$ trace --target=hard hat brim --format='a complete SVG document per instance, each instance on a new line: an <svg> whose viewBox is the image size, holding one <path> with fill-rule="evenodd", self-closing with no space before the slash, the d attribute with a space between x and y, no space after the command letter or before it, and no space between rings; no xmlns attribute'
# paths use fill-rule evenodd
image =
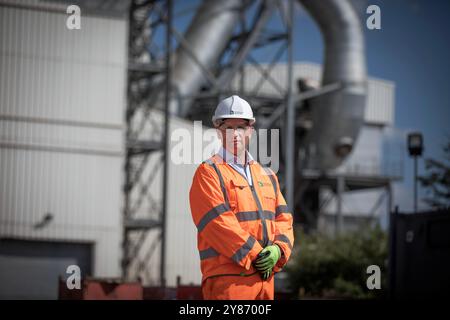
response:
<svg viewBox="0 0 450 320"><path fill-rule="evenodd" d="M216 122L220 120L231 119L239 119L248 120L250 125L252 125L256 122L255 119L256 118L250 118L244 117L241 115L236 114L234 115L226 115L219 117L213 117L212 120L215 125L218 123Z"/></svg>

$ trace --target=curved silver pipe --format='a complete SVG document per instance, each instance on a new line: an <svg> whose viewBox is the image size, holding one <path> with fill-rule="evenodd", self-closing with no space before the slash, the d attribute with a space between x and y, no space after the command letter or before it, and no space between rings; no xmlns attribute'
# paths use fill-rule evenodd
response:
<svg viewBox="0 0 450 320"><path fill-rule="evenodd" d="M338 82L343 88L323 95L311 100L313 126L304 140L309 157L306 167L326 170L336 168L346 158L355 143L364 118L367 79L366 72L363 35L359 19L352 5L347 0L299 0L318 24L323 35L325 46L325 58L322 79L322 86ZM232 0L222 1L212 0L203 2L185 34L184 40L177 49L172 67L172 86L179 97L171 100L171 112L183 117L187 115L193 101L193 97L208 80L211 70L217 62L232 34L239 17L239 12L243 5L241 0Z"/></svg>
<svg viewBox="0 0 450 320"><path fill-rule="evenodd" d="M181 116L186 116L193 101L192 96L198 92L203 84L208 81L207 73L217 64L219 58L232 35L239 18L240 10L244 4L242 0L229 0L225 1L217 0L208 0L203 2L185 34L185 42L178 47L175 56L175 60L172 68L172 85L180 99L176 100L171 103L171 112L175 113Z"/></svg>
<svg viewBox="0 0 450 320"><path fill-rule="evenodd" d="M364 41L362 29L359 19L351 3L345 0L299 0L319 25L322 33L325 45L325 58L322 77L322 86L334 83L342 84L342 89L319 96L311 100L311 107L313 126L306 136L305 145L308 157L307 167L325 170L335 168L341 164L354 145L363 122L366 99L366 92L367 80L364 47Z"/></svg>

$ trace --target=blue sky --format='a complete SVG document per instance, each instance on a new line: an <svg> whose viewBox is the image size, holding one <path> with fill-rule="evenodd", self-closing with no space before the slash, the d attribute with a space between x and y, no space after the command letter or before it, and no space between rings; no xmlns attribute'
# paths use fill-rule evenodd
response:
<svg viewBox="0 0 450 320"><path fill-rule="evenodd" d="M404 135L410 131L421 131L424 136L425 146L424 157L442 158L442 146L450 136L450 87L450 18L450 0L354 0L364 25L367 17L366 10L368 5L375 4L381 8L381 30L370 30L364 28L365 33L367 66L369 76L389 80L395 82L395 128ZM315 62L321 64L323 57L323 44L320 32L315 23L298 4L295 11L294 48L294 60ZM394 203L399 204L401 210L412 210L413 163L404 149L404 180L400 185ZM190 14L177 18L176 24L181 32L190 20ZM177 2L175 12L179 12L182 7L195 7L198 1ZM419 174L424 172L424 163L422 159L419 163ZM263 62L267 54L255 54ZM268 27L276 27L275 17ZM425 195L421 190L420 196Z"/></svg>

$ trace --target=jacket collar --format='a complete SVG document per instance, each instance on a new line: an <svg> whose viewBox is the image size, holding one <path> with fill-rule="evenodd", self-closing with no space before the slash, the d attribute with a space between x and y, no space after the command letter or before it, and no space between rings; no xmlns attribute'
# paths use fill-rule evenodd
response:
<svg viewBox="0 0 450 320"><path fill-rule="evenodd" d="M225 162L231 164L237 164L236 159L236 157L222 146L221 146L218 153ZM250 164L254 162L254 160L251 154L246 150L246 164Z"/></svg>

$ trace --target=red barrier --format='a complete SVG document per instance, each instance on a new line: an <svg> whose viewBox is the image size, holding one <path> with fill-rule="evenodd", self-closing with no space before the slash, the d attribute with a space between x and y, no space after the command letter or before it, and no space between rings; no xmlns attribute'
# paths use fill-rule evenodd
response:
<svg viewBox="0 0 450 320"><path fill-rule="evenodd" d="M202 291L200 286L193 286L195 285L187 286L189 285L183 286L181 285L177 287L177 294L176 298L179 300L203 300L203 298Z"/></svg>
<svg viewBox="0 0 450 320"><path fill-rule="evenodd" d="M122 283L121 280L115 279L86 279L82 280L80 289L69 289L67 286L65 281L60 279L59 284L59 299L64 300L139 300L143 300L143 286L139 283Z"/></svg>

